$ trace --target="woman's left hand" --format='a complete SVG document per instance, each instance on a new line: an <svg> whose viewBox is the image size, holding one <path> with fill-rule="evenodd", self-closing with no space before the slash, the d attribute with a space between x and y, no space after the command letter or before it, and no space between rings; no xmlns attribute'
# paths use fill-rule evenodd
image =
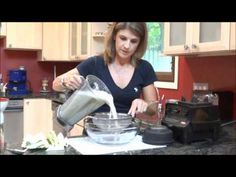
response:
<svg viewBox="0 0 236 177"><path fill-rule="evenodd" d="M142 113L146 111L148 104L148 103L141 99L137 99L133 100L130 110L128 111L128 115L129 114L133 117L134 117L136 113Z"/></svg>

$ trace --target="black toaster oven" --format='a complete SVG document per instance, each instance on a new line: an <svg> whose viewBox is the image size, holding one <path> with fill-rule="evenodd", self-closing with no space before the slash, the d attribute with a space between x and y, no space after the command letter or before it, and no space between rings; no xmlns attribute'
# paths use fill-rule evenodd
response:
<svg viewBox="0 0 236 177"><path fill-rule="evenodd" d="M209 139L213 140L213 141L218 139L220 131L220 116L218 106L214 105L210 103L197 103L178 101L180 102L166 103L165 115L161 123L165 125L173 131L173 137L175 140L185 144L188 144L194 141L199 141Z"/></svg>

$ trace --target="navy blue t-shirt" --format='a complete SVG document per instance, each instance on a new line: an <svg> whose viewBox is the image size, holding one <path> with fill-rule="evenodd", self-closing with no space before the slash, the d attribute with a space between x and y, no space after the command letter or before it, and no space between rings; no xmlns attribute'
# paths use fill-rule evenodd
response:
<svg viewBox="0 0 236 177"><path fill-rule="evenodd" d="M85 77L88 75L94 75L103 81L106 85L112 94L114 100L114 104L118 113L126 113L129 111L132 101L137 98L140 98L142 92L142 88L148 85L153 84L153 82L157 80L155 73L155 72L152 66L148 61L141 59L140 59L132 77L128 85L124 88L123 89L117 86L113 80L108 68L109 67L105 64L104 59L102 56L94 56L87 59L78 65L77 64L77 68L80 74ZM110 110L109 106L105 104L97 110L94 112L109 112Z"/></svg>

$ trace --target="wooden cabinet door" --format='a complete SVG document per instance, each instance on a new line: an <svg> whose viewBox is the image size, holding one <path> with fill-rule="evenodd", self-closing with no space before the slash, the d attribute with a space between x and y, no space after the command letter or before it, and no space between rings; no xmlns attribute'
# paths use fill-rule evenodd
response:
<svg viewBox="0 0 236 177"><path fill-rule="evenodd" d="M43 43L42 60L45 61L74 61L83 59L87 58L88 54L88 49L90 44L89 42L88 27L88 23L84 22L82 23L77 22L73 23L43 23Z"/></svg>
<svg viewBox="0 0 236 177"><path fill-rule="evenodd" d="M80 22L73 23L43 23L43 43L42 58L41 56L42 61L77 61L86 59L91 56L100 54L103 52L104 42L104 36L102 35L98 36L98 35L95 36L91 34L100 34L107 30L108 23Z"/></svg>
<svg viewBox="0 0 236 177"><path fill-rule="evenodd" d="M6 48L9 49L22 49L37 50L41 50L42 48L42 23L32 22L15 22L7 22L6 25Z"/></svg>
<svg viewBox="0 0 236 177"><path fill-rule="evenodd" d="M71 29L70 36L71 34L70 41L70 55L72 60L82 60L86 59L91 56L98 55L102 53L104 48L104 34L107 29L108 25L108 23L102 22L81 22L77 23L71 23L70 25Z"/></svg>
<svg viewBox="0 0 236 177"><path fill-rule="evenodd" d="M202 23L194 22L189 22L185 23L179 22L174 22L172 23L165 23L164 30L164 54L169 55L181 55L202 54L207 53L222 52L229 51L230 47L229 48L230 40L230 23L214 22L200 22Z"/></svg>
<svg viewBox="0 0 236 177"><path fill-rule="evenodd" d="M195 53L214 52L227 51L229 50L230 36L230 23L214 22L202 22L200 23L193 23L193 39L190 45L191 51L191 53Z"/></svg>
<svg viewBox="0 0 236 177"><path fill-rule="evenodd" d="M91 33L90 37L91 35L90 55L98 55L102 53L104 49L104 37L106 36L104 36L108 28L108 24L110 23L104 22L92 22L94 23L90 23L91 27Z"/></svg>
<svg viewBox="0 0 236 177"><path fill-rule="evenodd" d="M43 23L43 40L42 59L44 61L68 61L70 60L69 51L69 23L57 22L46 22L48 23Z"/></svg>
<svg viewBox="0 0 236 177"><path fill-rule="evenodd" d="M6 35L6 23L4 22L0 22L0 38L3 37L7 36Z"/></svg>
<svg viewBox="0 0 236 177"><path fill-rule="evenodd" d="M86 22L78 22L76 23L70 23L70 44L69 48L70 52L70 59L73 60L82 60L87 59L90 55L90 41L91 37L90 30L90 23Z"/></svg>
<svg viewBox="0 0 236 177"><path fill-rule="evenodd" d="M53 119L52 102L51 100L42 98L38 98L33 99L24 99L24 110L23 115L24 119L23 123L24 127L24 136L28 135L29 134L33 135L37 134L41 132L45 134L45 135L49 133L49 131L53 130Z"/></svg>
<svg viewBox="0 0 236 177"><path fill-rule="evenodd" d="M192 23L178 22L173 22L169 23L164 23L164 54L169 55L188 54L190 53L190 48L189 44L191 43L192 39Z"/></svg>
<svg viewBox="0 0 236 177"><path fill-rule="evenodd" d="M236 22L232 22L231 25L231 29L230 44L230 50L236 50Z"/></svg>

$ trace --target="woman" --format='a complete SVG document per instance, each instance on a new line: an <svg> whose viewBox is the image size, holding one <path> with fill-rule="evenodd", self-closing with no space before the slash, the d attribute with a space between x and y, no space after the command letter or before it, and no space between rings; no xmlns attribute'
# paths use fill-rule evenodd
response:
<svg viewBox="0 0 236 177"><path fill-rule="evenodd" d="M90 74L94 75L101 79L104 82L111 92L114 100L114 104L118 113L128 113L134 117L137 112L143 113L142 112L146 111L148 103L158 100L157 99L156 91L154 87L153 82L157 80L155 73L150 63L141 59L145 52L147 45L147 28L145 22L115 22L109 29L106 35L105 44L105 50L103 54L99 56L94 56L89 58L78 65L73 69L57 77L53 82L53 89L57 91L63 91L66 89L74 90L80 87L81 81L79 74L85 77ZM95 112L110 112L108 105L104 105Z"/></svg>

